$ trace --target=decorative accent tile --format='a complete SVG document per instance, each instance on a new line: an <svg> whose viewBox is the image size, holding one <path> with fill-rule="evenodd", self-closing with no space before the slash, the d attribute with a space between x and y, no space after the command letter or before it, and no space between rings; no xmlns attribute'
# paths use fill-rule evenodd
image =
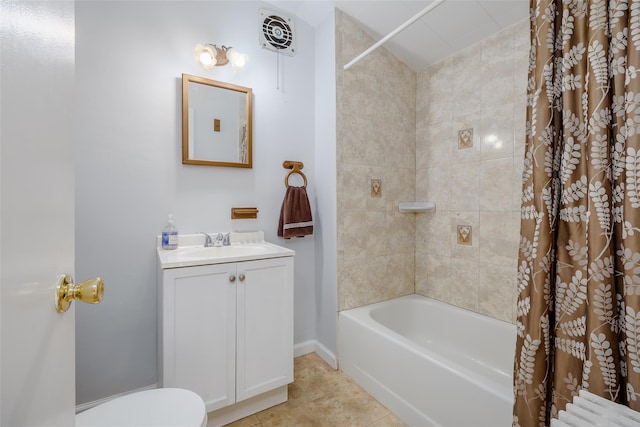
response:
<svg viewBox="0 0 640 427"><path fill-rule="evenodd" d="M381 197L382 193L382 180L380 179L371 179L371 197Z"/></svg>
<svg viewBox="0 0 640 427"><path fill-rule="evenodd" d="M472 226L466 225L457 225L457 243L463 245L472 245Z"/></svg>
<svg viewBox="0 0 640 427"><path fill-rule="evenodd" d="M473 147L473 128L467 128L469 129L464 129L459 131L458 134L458 149L470 148Z"/></svg>

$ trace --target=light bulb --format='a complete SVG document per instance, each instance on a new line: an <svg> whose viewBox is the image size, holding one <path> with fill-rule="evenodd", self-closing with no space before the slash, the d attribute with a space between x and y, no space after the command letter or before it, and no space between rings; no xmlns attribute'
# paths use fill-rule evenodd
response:
<svg viewBox="0 0 640 427"><path fill-rule="evenodd" d="M246 64L246 60L244 56L242 55L238 55L233 59L232 63L235 67L242 68Z"/></svg>
<svg viewBox="0 0 640 427"><path fill-rule="evenodd" d="M214 59L208 51L204 51L200 54L199 58L200 62L204 65L210 65L214 60Z"/></svg>
<svg viewBox="0 0 640 427"><path fill-rule="evenodd" d="M206 69L212 68L216 65L217 61L216 52L211 45L204 45L198 44L195 48L194 52L195 60Z"/></svg>
<svg viewBox="0 0 640 427"><path fill-rule="evenodd" d="M227 59L229 60L234 68L242 68L246 64L247 60L247 55L243 54L240 54L237 50L233 48L229 48L226 52Z"/></svg>
<svg viewBox="0 0 640 427"><path fill-rule="evenodd" d="M236 66L239 67L244 67L247 61L247 59L246 55L238 55L234 61Z"/></svg>

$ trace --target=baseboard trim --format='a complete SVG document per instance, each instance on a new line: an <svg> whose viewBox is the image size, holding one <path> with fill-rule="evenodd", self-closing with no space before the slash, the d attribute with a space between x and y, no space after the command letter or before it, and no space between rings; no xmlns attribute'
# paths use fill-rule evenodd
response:
<svg viewBox="0 0 640 427"><path fill-rule="evenodd" d="M328 364L334 369L337 369L337 360L336 355L320 342L316 340L309 340L304 342L300 343L294 345L294 357L297 357L314 352Z"/></svg>
<svg viewBox="0 0 640 427"><path fill-rule="evenodd" d="M315 346L315 340L309 340L304 342L300 343L294 345L294 357L297 357L305 355L314 352Z"/></svg>

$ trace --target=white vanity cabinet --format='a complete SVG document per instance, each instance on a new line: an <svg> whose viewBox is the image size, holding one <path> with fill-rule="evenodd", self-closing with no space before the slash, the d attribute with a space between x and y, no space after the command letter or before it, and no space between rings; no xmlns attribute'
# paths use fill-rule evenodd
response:
<svg viewBox="0 0 640 427"><path fill-rule="evenodd" d="M210 419L218 420L215 425L225 424L287 400L287 385L293 381L293 256L289 255L273 258L161 269L159 355L159 382L162 387L175 387L189 389L199 394L205 402Z"/></svg>

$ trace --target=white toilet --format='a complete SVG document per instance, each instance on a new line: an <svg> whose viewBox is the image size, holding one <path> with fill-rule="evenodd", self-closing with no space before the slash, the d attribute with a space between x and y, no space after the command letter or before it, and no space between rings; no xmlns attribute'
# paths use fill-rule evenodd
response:
<svg viewBox="0 0 640 427"><path fill-rule="evenodd" d="M206 427L207 421L207 415L204 403L200 396L189 390L173 388L160 388L133 393L117 398L89 409L76 415L76 427L154 427L158 426L167 427Z"/></svg>

